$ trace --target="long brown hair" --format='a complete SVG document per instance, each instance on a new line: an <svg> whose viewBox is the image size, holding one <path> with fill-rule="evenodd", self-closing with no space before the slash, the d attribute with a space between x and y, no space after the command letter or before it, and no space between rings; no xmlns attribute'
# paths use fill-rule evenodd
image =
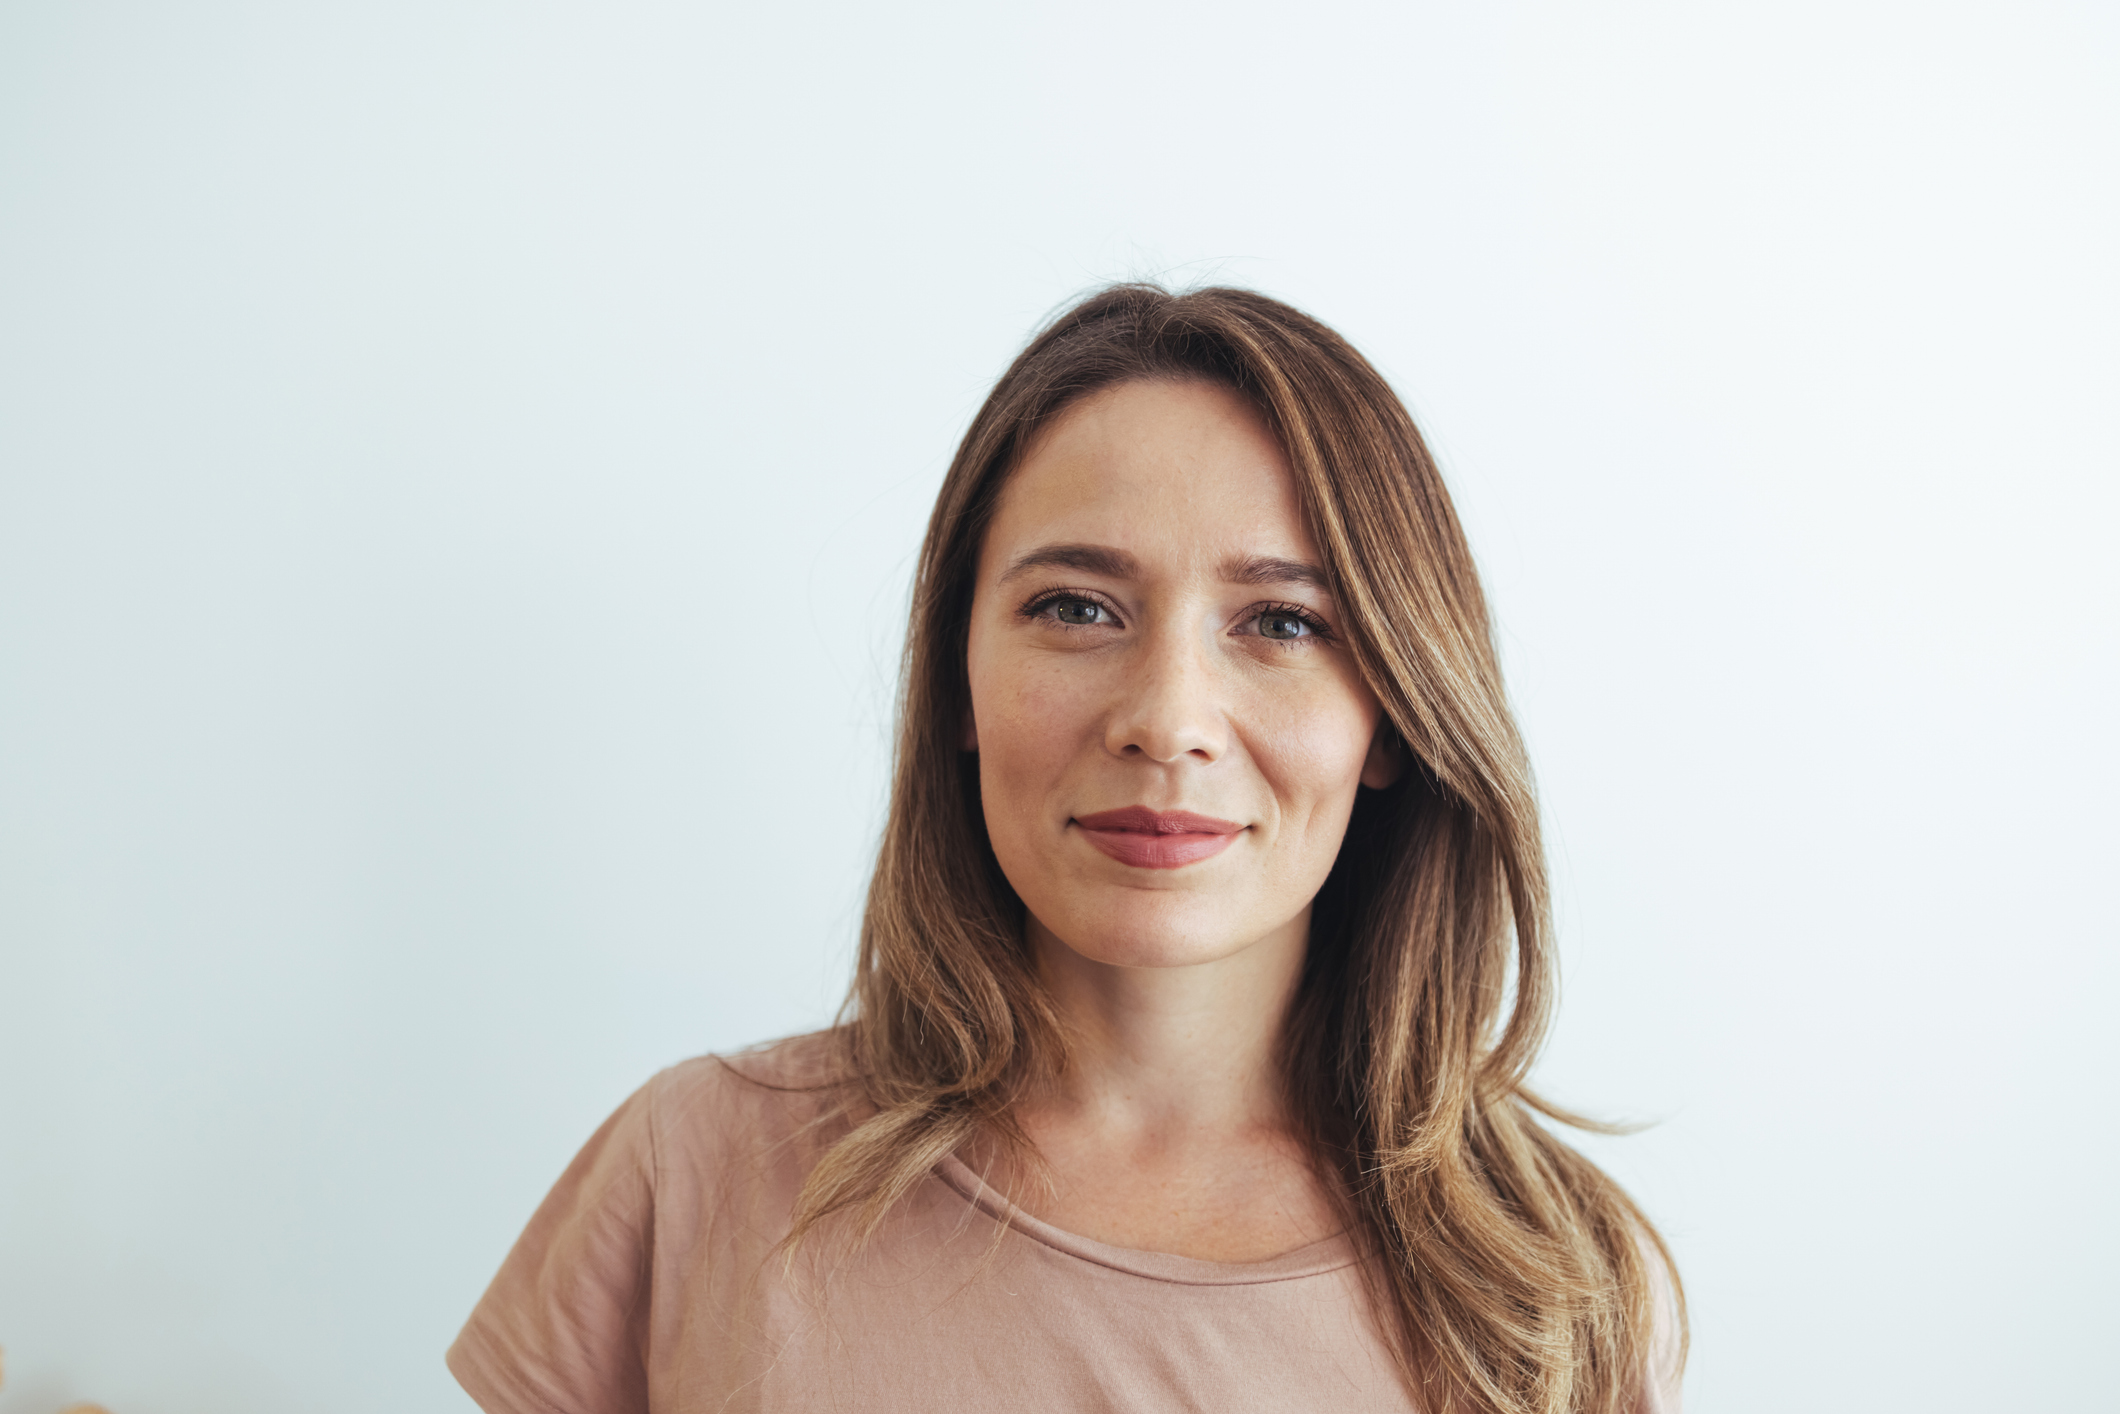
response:
<svg viewBox="0 0 2120 1414"><path fill-rule="evenodd" d="M1063 1035L1024 941L1023 909L987 842L974 758L961 747L969 706L966 650L976 562L1000 487L1039 432L1086 394L1134 379L1207 379L1249 398L1284 448L1360 669L1413 760L1396 786L1360 793L1338 860L1315 902L1307 960L1282 1043L1287 1084L1323 1174L1364 1248L1379 1321L1420 1404L1431 1411L1619 1414L1648 1372L1655 1262L1670 1264L1655 1231L1615 1183L1536 1121L1532 1111L1575 1124L1525 1086L1554 996L1548 899L1532 778L1505 696L1476 569L1441 478L1410 416L1383 378L1341 336L1291 307L1253 292L1217 287L1180 294L1134 283L1106 289L1061 314L1014 360L973 421L944 480L920 555L906 649L892 800L868 901L843 1043L870 1115L826 1153L801 1192L791 1242L842 1212L865 1234L938 1161L981 1131L1020 1147L1011 1101L1065 1065Z"/></svg>

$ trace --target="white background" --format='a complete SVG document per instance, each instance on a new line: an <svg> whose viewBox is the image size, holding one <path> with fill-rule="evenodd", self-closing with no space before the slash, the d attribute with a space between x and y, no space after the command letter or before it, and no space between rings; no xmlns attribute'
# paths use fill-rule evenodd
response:
<svg viewBox="0 0 2120 1414"><path fill-rule="evenodd" d="M440 1355L542 1191L605 1112L661 1063L823 1023L841 989L879 807L909 557L955 437L1021 340L1058 301L1128 274L1255 285L1332 321L1387 370L1438 447L1485 570L1546 801L1565 946L1565 1007L1541 1077L1562 1100L1658 1127L1593 1147L1665 1226L1695 1302L1695 1411L2113 1409L2115 1076L2115 388L2120 386L2115 7L2033 3L874 6L528 3L13 4L0 8L0 1321L10 1414L94 1397L122 1414L465 1411Z"/></svg>

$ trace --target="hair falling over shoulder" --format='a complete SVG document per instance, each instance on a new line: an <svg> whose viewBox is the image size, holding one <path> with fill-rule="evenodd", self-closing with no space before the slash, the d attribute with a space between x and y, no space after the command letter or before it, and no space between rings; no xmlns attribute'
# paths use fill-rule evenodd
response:
<svg viewBox="0 0 2120 1414"><path fill-rule="evenodd" d="M960 748L968 708L967 636L977 554L1001 484L1039 431L1084 395L1132 379L1205 379L1250 398L1285 449L1361 670L1416 764L1393 788L1362 792L1337 862L1314 906L1310 951L1284 1041L1288 1086L1352 1231L1365 1243L1376 1310L1419 1406L1436 1414L1620 1414L1645 1377L1661 1265L1677 1283L1660 1237L1619 1187L1535 1119L1598 1127L1540 1101L1525 1084L1552 1007L1554 966L1535 790L1505 695L1474 563L1441 478L1409 414L1383 378L1337 333L1286 305L1250 291L1117 285L1062 313L1017 357L974 419L942 486L919 560L907 643L891 805L866 909L845 1044L873 1114L826 1155L802 1190L792 1243L839 1214L864 1234L940 1160L980 1130L1017 1144L1011 1100L1065 1063L1061 1031L1024 943L1022 908L994 858L981 816L975 760Z"/></svg>

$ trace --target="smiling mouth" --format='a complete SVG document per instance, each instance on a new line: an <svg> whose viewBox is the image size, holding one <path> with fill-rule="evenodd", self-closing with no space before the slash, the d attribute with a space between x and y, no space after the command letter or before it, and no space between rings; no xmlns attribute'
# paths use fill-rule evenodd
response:
<svg viewBox="0 0 2120 1414"><path fill-rule="evenodd" d="M1245 825L1183 811L1159 812L1137 806L1077 817L1072 821L1095 848L1114 860L1136 868L1175 869L1215 856L1245 831Z"/></svg>

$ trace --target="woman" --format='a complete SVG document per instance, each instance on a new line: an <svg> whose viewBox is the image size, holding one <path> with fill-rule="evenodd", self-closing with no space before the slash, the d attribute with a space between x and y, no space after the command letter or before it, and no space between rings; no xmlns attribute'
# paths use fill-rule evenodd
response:
<svg viewBox="0 0 2120 1414"><path fill-rule="evenodd" d="M1622 1411L1674 1409L1684 1315L1660 1240L1622 1191L1532 1117L1573 1122L1524 1087L1552 995L1546 894L1531 778L1505 701L1477 576L1445 490L1410 418L1380 376L1333 331L1253 292L1120 286L1066 312L1018 357L975 419L944 482L918 566L891 808L867 908L849 1021L829 1032L664 1071L604 1124L540 1209L450 1354L457 1376L488 1411L1055 1409Z"/></svg>

